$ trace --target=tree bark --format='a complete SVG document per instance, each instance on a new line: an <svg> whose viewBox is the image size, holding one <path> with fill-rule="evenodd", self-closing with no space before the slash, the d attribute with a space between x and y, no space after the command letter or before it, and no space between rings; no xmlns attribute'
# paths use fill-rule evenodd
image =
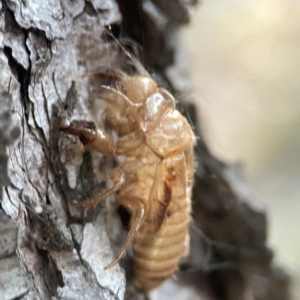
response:
<svg viewBox="0 0 300 300"><path fill-rule="evenodd" d="M92 98L90 79L83 76L86 72L104 68L116 68L131 72L132 68L122 45L130 52L134 53L159 83L169 88L175 95L182 92L180 86L186 75L182 71L178 57L179 46L176 37L178 28L189 21L194 1L113 1L55 0L51 1L33 0L29 1L5 0L1 1L0 63L1 67L0 98L0 186L2 210L0 216L0 299L125 299L145 299L145 295L135 288L134 279L130 270L130 255L123 268L117 266L109 270L103 268L111 261L123 235L119 218L110 204L98 206L87 212L78 211L69 204L71 200L86 199L105 187L109 172L113 168L114 160L108 160L95 153L83 152L74 138L67 137L58 131L59 126L75 119L94 121L101 126L102 122L103 103ZM198 163L193 201L193 225L191 229L191 255L182 265L176 281L171 278L162 287L151 294L151 299L183 299L188 295L200 299L255 299L260 300L289 299L289 275L274 265L272 252L267 246L267 226L265 210L254 202L232 167L228 167L213 157L206 147L196 118L195 107L183 100L179 106L193 124L199 139L196 149ZM108 32L118 37L118 43Z"/></svg>

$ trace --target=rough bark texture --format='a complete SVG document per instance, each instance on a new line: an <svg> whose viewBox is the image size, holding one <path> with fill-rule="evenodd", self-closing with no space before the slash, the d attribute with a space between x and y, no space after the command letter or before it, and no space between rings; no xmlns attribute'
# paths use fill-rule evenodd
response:
<svg viewBox="0 0 300 300"><path fill-rule="evenodd" d="M175 94L182 92L180 87L185 75L177 68L176 53L176 31L181 24L188 23L194 3L182 0L166 1L132 1L96 0L92 2L81 0L26 1L10 0L0 2L0 71L1 75L0 90L0 184L2 211L0 211L0 299L140 299L147 297L136 289L130 269L130 256L124 263L126 272L119 266L106 271L102 268L114 258L113 250L119 246L122 233L120 222L112 207L101 205L88 212L80 212L68 204L71 199L86 199L105 187L109 172L114 164L114 160L104 160L100 155L82 151L75 138L67 137L57 131L59 124L67 123L72 119L93 120L101 126L102 103L93 100L88 78L81 77L85 72L113 66L130 72L132 68L123 50L107 33L109 29L129 51L136 55L159 83L165 85ZM252 198L232 167L228 167L211 156L202 138L194 107L183 102L181 107L193 124L199 139L196 149L198 163L193 201L193 213L194 223L191 229L191 254L178 273L177 280L171 278L162 287L150 294L152 299L252 299L261 300L288 299L289 276L272 262L272 252L266 245L267 231L266 213Z"/></svg>

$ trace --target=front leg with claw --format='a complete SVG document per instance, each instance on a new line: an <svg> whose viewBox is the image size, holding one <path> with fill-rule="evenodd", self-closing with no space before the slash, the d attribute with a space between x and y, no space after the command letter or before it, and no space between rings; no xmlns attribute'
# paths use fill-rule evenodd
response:
<svg viewBox="0 0 300 300"><path fill-rule="evenodd" d="M73 135L78 137L83 145L87 148L101 153L105 156L111 156L115 154L116 150L116 146L115 142L112 137L103 132L102 130L97 128L94 122L83 121L73 120L69 126L61 126L59 130L67 134Z"/></svg>

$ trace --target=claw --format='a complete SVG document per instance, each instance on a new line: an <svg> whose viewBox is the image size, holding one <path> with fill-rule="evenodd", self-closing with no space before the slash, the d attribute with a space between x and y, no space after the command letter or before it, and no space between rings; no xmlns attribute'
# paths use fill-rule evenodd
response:
<svg viewBox="0 0 300 300"><path fill-rule="evenodd" d="M91 143L95 139L96 135L96 127L94 122L82 121L72 121L69 126L60 126L59 130L67 134L78 136L80 140L84 145L87 144Z"/></svg>

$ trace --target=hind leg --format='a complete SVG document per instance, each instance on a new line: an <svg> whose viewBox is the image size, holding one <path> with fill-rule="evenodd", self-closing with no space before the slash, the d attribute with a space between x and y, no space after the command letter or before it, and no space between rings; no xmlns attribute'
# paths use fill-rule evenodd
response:
<svg viewBox="0 0 300 300"><path fill-rule="evenodd" d="M141 201L137 198L126 198L118 201L118 204L124 207L129 210L132 214L131 226L125 241L121 248L119 253L115 259L108 265L104 269L108 269L112 267L118 263L125 255L128 249L133 241L138 230L144 219L144 211L145 213L143 202Z"/></svg>

